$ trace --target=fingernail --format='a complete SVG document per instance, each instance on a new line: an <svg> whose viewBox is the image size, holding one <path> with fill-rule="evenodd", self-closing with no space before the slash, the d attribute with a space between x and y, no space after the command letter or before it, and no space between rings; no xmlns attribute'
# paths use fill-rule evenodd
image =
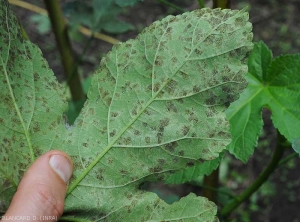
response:
<svg viewBox="0 0 300 222"><path fill-rule="evenodd" d="M49 161L50 166L53 168L53 169L63 180L67 184L72 174L72 166L70 162L66 157L59 155L52 155Z"/></svg>

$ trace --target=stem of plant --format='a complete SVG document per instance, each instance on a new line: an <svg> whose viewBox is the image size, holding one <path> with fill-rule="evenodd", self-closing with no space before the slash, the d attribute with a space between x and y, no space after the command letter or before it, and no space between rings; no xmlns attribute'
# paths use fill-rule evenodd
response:
<svg viewBox="0 0 300 222"><path fill-rule="evenodd" d="M277 131L277 142L276 147L271 160L267 167L265 169L251 185L233 200L228 204L224 206L222 210L220 212L221 217L225 219L229 217L232 211L234 210L241 204L245 201L255 192L259 189L278 166L283 155L287 147L286 138L279 133L279 131Z"/></svg>
<svg viewBox="0 0 300 222"><path fill-rule="evenodd" d="M182 8L178 6L176 6L176 5L164 0L157 0L161 3L164 4L173 8L179 11L185 13L183 12L188 12Z"/></svg>
<svg viewBox="0 0 300 222"><path fill-rule="evenodd" d="M72 50L65 22L60 5L58 0L44 0L45 5L48 11L52 26L53 30L61 57L65 73L67 79L70 78L69 85L73 101L78 101L85 100L85 95L81 83L78 73L78 69L74 69L75 64Z"/></svg>
<svg viewBox="0 0 300 222"><path fill-rule="evenodd" d="M218 193L216 191L218 190L219 182L219 166L217 169L213 171L210 175L204 177L203 184L204 182L203 191L203 196L214 202L216 205L218 201L217 195L218 197ZM210 187L209 189L206 187ZM211 189L212 188L214 189Z"/></svg>
<svg viewBox="0 0 300 222"><path fill-rule="evenodd" d="M205 8L205 5L203 0L198 0L199 6L201 8Z"/></svg>
<svg viewBox="0 0 300 222"><path fill-rule="evenodd" d="M213 0L213 8L222 8L220 9L230 8L230 4L231 6L230 2L232 1L228 0Z"/></svg>
<svg viewBox="0 0 300 222"><path fill-rule="evenodd" d="M278 164L278 166L281 166L287 163L288 162L292 159L298 157L299 159L299 154L295 152L296 153L293 153L282 159Z"/></svg>
<svg viewBox="0 0 300 222"><path fill-rule="evenodd" d="M94 36L93 31L85 44L81 53L79 57L77 58L73 68L73 70L70 76L68 77L67 82L68 86L70 83L70 82L74 76L75 74L76 76L76 70L78 70L78 68L81 62L82 62L85 55L87 51L90 46L90 45L94 39Z"/></svg>

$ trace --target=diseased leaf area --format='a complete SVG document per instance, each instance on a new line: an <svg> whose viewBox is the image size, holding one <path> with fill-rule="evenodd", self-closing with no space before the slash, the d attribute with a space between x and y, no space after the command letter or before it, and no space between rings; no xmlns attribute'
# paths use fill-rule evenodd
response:
<svg viewBox="0 0 300 222"><path fill-rule="evenodd" d="M64 130L62 114L67 107L64 98L64 92L58 83L48 65L42 57L40 50L28 41L24 41L20 35L19 25L17 20L10 10L7 1L2 1L0 8L0 16L1 20L0 27L0 131L0 199L3 205L7 208L13 193L15 192L20 179L25 171L35 158L48 150L58 148L61 146L52 146L55 137L58 137L59 133Z"/></svg>
<svg viewBox="0 0 300 222"><path fill-rule="evenodd" d="M92 80L87 101L80 115L71 128L65 128L62 115L66 107L65 99L61 96L62 92L37 48L29 43L22 40L17 31L18 25L6 3L1 5L1 90L1 118L1 160L4 164L0 165L1 197L7 198L8 203L23 173L36 157L48 150L56 148L62 149L72 157L75 169L66 198L64 218L69 220L102 221L215 221L216 206L205 198L196 197L193 193L170 206L159 199L156 194L140 190L139 186L146 181L163 181L176 171L181 173L188 167L194 167L205 172L212 170L215 164L200 165L217 158L230 142L229 125L225 118L225 111L229 103L236 99L246 84L243 76L247 70L245 62L252 47L252 35L247 13L240 11L203 9L177 16L170 16L153 24L142 32L137 38L115 46L102 61Z"/></svg>
<svg viewBox="0 0 300 222"><path fill-rule="evenodd" d="M300 54L282 56L275 58L272 62L272 56L271 52L263 42L258 42L255 46L248 63L250 73L248 73L247 78L249 84L246 90L241 95L240 99L232 104L227 111L228 118L232 126L231 129L233 140L229 147L229 151L242 161L246 162L254 150L260 132L263 124L261 114L262 107L268 107L272 112L272 120L275 126L279 131L283 135L291 142L300 137L299 127L300 121L299 106L295 105L300 103L299 91L300 85L300 78L299 74L300 70Z"/></svg>
<svg viewBox="0 0 300 222"><path fill-rule="evenodd" d="M244 63L245 56L252 46L247 39L251 41L251 25L247 21L245 14L236 11L204 10L175 17L168 17L162 21L154 23L135 39L116 46L103 60L92 82L88 101L82 113L69 133L82 136L69 139L75 147L69 146L70 151L77 159L75 177L70 186L71 192L67 198L67 204L72 210L72 203L82 203L82 207L107 209L104 219L114 221L131 219L140 209L144 209L143 217L139 221L151 220L154 210L157 214L161 209L156 207L157 196L136 189L142 181L162 180L170 173L217 157L230 141L229 128L224 113L227 105L245 85L243 75L247 69ZM232 34L237 34L238 40L233 41ZM225 31L230 27L231 36ZM219 18L227 17L224 21Z"/></svg>

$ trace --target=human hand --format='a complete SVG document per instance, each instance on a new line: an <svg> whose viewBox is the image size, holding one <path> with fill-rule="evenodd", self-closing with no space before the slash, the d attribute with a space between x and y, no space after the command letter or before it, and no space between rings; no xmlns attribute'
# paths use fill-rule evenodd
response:
<svg viewBox="0 0 300 222"><path fill-rule="evenodd" d="M67 190L67 185L73 171L73 165L69 156L62 151L52 150L42 155L32 164L23 177L13 198L8 210L2 218L2 221L39 221L48 222L57 221L63 212L65 195Z"/></svg>

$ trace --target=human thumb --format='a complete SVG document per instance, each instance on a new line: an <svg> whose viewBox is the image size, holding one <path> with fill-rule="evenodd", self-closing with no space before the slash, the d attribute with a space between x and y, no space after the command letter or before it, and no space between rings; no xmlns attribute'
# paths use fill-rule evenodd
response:
<svg viewBox="0 0 300 222"><path fill-rule="evenodd" d="M6 213L2 218L2 221L8 220L12 221L17 220L42 221L57 221L60 216L62 215L64 207L64 199L66 194L68 182L72 174L73 168L72 162L69 156L63 152L55 150L53 150L44 154L37 159L28 170L21 181L9 207Z"/></svg>

